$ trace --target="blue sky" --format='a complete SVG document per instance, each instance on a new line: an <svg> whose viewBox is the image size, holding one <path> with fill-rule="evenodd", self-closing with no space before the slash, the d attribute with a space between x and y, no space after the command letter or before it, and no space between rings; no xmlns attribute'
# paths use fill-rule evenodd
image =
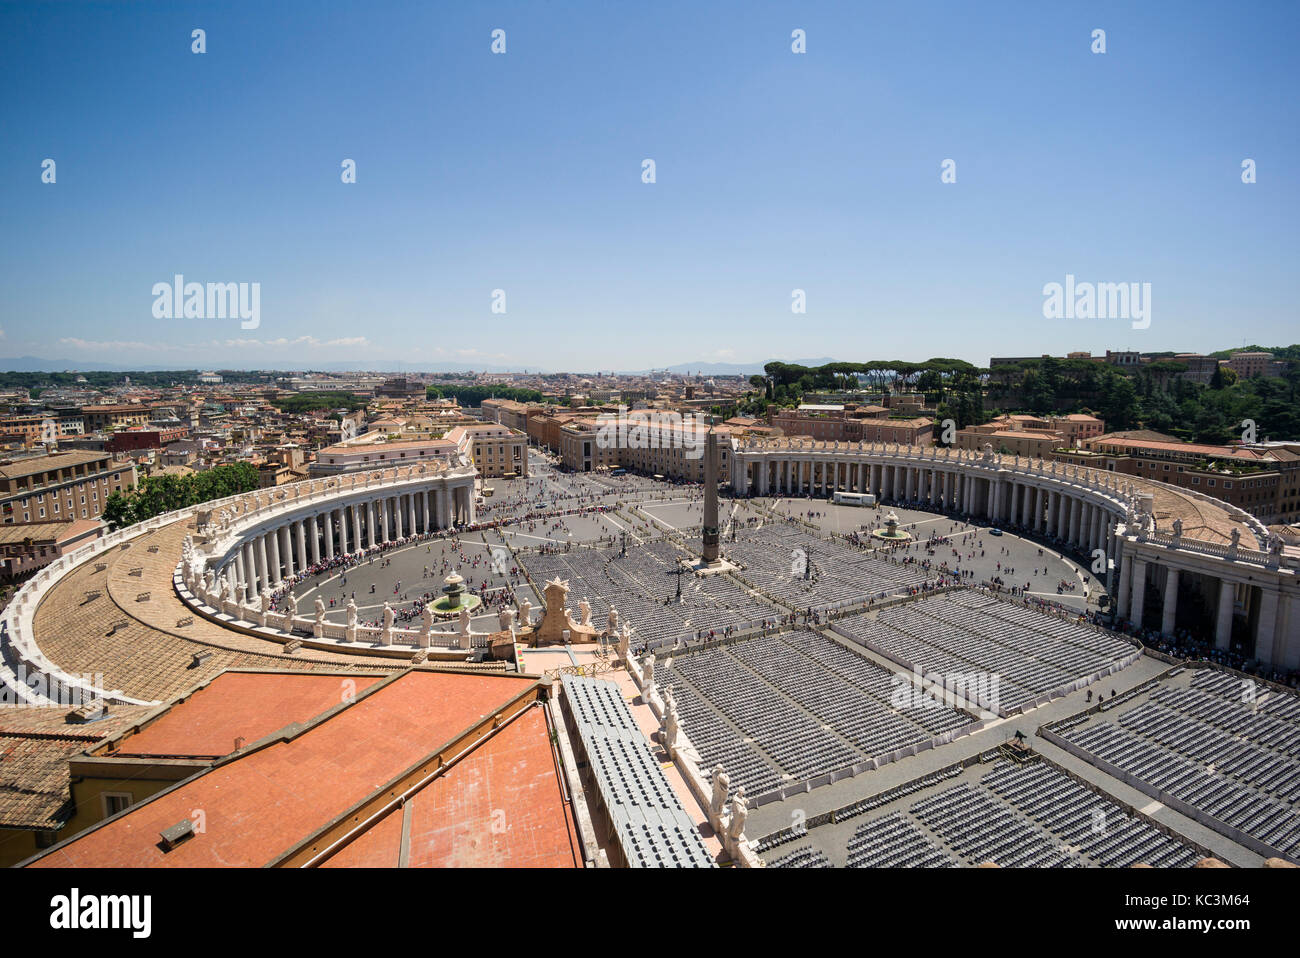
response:
<svg viewBox="0 0 1300 958"><path fill-rule="evenodd" d="M1297 340L1298 181L1298 4L1158 3L320 3L0 5L0 355L173 366L302 367L349 360L420 365L452 362L583 370L827 356L848 360L1025 355L1111 348L1202 350ZM261 283L261 327L248 332L234 319L154 319L152 287L179 272L189 281ZM1124 319L1048 320L1042 314L1044 283L1079 281L1151 283L1151 327L1137 331ZM1242 159L1256 160L1258 183L1241 183ZM207 53L191 54L192 29L206 30ZM356 160L357 183L340 183L343 159ZM794 288L806 290L807 314L790 312ZM806 30L807 54L791 53L793 29ZM641 183L642 159L655 159L657 183ZM57 183L41 183L43 159L56 160ZM506 54L490 52L494 28L506 30ZM940 164L956 161L957 183L940 183ZM506 291L506 314L491 313L493 289ZM1106 54L1090 52L1095 28L1106 30Z"/></svg>

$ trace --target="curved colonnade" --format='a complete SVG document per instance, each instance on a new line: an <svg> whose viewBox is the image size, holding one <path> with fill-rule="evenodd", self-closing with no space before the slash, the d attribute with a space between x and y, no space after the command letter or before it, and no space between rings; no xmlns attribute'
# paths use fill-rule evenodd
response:
<svg viewBox="0 0 1300 958"><path fill-rule="evenodd" d="M1197 580L1214 601L1215 646L1226 650L1234 635L1252 640L1254 658L1279 669L1300 669L1300 591L1295 560L1283 557L1280 544L1255 517L1220 500L1151 480L1057 462L949 448L786 439L736 442L733 452L733 487L738 495L803 495L827 497L838 491L874 494L878 498L985 518L992 523L1013 525L1062 543L1081 555L1106 558L1108 592L1115 598L1118 617L1140 627L1155 611L1148 609L1148 593L1160 595L1158 631L1172 636L1178 620L1179 597Z"/></svg>
<svg viewBox="0 0 1300 958"><path fill-rule="evenodd" d="M464 463L430 463L307 481L229 497L172 512L111 533L46 566L23 585L0 616L0 682L10 701L35 706L65 702L80 692L112 702L135 705L155 704L114 690L91 687L86 676L68 673L43 653L34 625L38 608L75 569L92 562L100 569L114 550L125 550L163 527L182 522L193 525L195 532L186 538L170 584L189 607L219 625L283 643L289 640L287 619L272 612L262 627L263 594L310 564L341 552L358 551L406 536L454 528L475 522L474 467ZM326 627L338 631L337 641L322 647L374 656L373 638L367 629L354 650L346 649L345 626ZM438 638L438 644L454 645L455 635ZM317 534L313 541L306 537L314 525ZM346 516L349 529L336 520Z"/></svg>

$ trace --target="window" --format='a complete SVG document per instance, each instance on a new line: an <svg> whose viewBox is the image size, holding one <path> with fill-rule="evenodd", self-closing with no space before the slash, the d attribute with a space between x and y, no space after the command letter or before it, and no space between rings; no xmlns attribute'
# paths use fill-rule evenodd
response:
<svg viewBox="0 0 1300 958"><path fill-rule="evenodd" d="M101 798L103 813L103 817L107 818L117 814L130 807L134 801L131 793L121 792L103 792Z"/></svg>

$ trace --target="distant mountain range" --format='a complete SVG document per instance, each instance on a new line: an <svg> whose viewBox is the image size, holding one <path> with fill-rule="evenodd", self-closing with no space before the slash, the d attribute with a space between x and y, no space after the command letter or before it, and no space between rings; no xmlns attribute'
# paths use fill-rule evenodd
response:
<svg viewBox="0 0 1300 958"><path fill-rule="evenodd" d="M348 372L425 373L474 371L496 373L521 372L526 368L529 373L545 374L553 371L537 367L528 367L465 363L439 363L427 364L398 360L366 361L314 363L309 367L314 371L343 373ZM112 363L24 356L13 358L0 358L0 372L94 372L131 371L147 372L192 368L184 365L169 364ZM617 375L646 375L652 372L667 372L680 375L693 374L709 376L748 376L762 374L765 362L747 363L694 362L650 369L619 371ZM835 361L830 358L781 360L799 365L816 366ZM258 366L264 372L288 367ZM217 363L216 369L233 369ZM581 370L563 370L578 373Z"/></svg>

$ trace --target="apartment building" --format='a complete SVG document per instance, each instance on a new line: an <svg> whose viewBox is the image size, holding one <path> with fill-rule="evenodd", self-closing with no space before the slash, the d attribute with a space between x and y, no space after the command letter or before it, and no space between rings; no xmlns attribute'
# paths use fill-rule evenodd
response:
<svg viewBox="0 0 1300 958"><path fill-rule="evenodd" d="M35 457L22 460L0 462L0 515L4 525L79 519L96 519L101 515L108 496L115 492L127 493L136 486L136 474L133 464L115 461L107 452L77 451Z"/></svg>
<svg viewBox="0 0 1300 958"><path fill-rule="evenodd" d="M449 431L444 439L456 444L458 451L470 459L482 478L523 477L528 476L528 463L527 436L521 432L496 423L471 426L459 426Z"/></svg>
<svg viewBox="0 0 1300 958"><path fill-rule="evenodd" d="M307 466L309 476L316 477L386 468L429 461L453 462L458 453L458 445L447 438L402 441L358 443L343 443L318 449L316 459Z"/></svg>

